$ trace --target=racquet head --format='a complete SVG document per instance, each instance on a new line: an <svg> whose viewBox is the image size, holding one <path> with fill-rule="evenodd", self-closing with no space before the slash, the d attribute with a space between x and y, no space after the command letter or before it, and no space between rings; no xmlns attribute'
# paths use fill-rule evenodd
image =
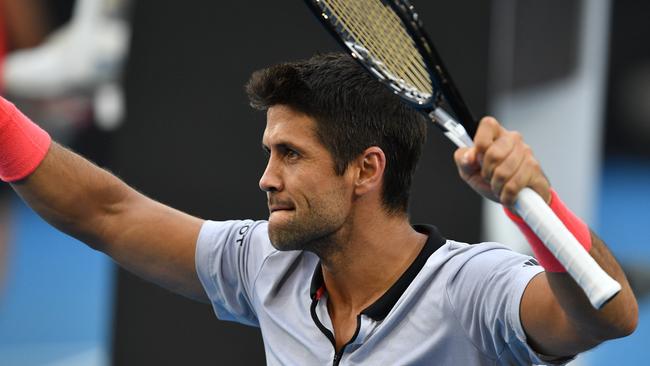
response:
<svg viewBox="0 0 650 366"><path fill-rule="evenodd" d="M307 4L331 33L350 53L355 59L379 80L391 89L404 100L416 108L429 112L441 105L446 105L470 134L475 133L476 123L443 64L432 43L422 28L422 24L413 6L405 0L306 0Z"/></svg>

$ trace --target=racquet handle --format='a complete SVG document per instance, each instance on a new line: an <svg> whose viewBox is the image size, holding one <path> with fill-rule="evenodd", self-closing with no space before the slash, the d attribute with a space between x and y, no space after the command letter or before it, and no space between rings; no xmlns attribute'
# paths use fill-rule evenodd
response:
<svg viewBox="0 0 650 366"><path fill-rule="evenodd" d="M536 192L529 188L524 188L517 196L515 204L515 211L528 225L531 229L546 246L583 290L594 308L599 309L618 293L621 289L621 285L607 274L595 261L573 235L564 225L542 198ZM459 147L472 147L473 143L462 126L439 106L429 116L445 130L445 135Z"/></svg>
<svg viewBox="0 0 650 366"><path fill-rule="evenodd" d="M565 268L583 290L595 308L599 309L621 290L621 285L613 279L603 270L554 213L541 196L529 188L525 188L518 194L515 206L516 213L523 218L531 229Z"/></svg>

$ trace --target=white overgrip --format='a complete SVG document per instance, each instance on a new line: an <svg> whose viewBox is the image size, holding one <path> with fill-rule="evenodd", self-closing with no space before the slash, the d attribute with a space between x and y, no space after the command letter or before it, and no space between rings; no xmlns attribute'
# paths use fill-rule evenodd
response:
<svg viewBox="0 0 650 366"><path fill-rule="evenodd" d="M564 267L583 290L593 306L598 310L621 290L621 285L604 271L564 225L542 198L536 192L529 188L524 188L518 195L515 205L515 209L518 215L523 218L528 225ZM461 125L441 107L437 107L428 115L433 121L443 127L446 136L459 147L473 147L473 142Z"/></svg>
<svg viewBox="0 0 650 366"><path fill-rule="evenodd" d="M598 310L621 290L621 285L607 274L564 225L542 198L536 192L529 188L525 188L518 194L515 209L518 215L523 218L531 229L552 253L583 290L593 306Z"/></svg>

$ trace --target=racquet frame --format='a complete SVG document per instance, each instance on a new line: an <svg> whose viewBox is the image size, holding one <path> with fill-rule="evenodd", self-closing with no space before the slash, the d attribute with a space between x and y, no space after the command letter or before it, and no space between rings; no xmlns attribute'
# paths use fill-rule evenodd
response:
<svg viewBox="0 0 650 366"><path fill-rule="evenodd" d="M477 125L434 46L424 30L423 24L413 6L406 0L374 0L388 7L397 15L420 55L431 83L431 93L426 93L397 80L384 70L381 60L374 60L370 52L364 54L365 46L344 38L352 38L343 27L333 24L340 21L328 10L328 1L339 3L346 0L305 0L305 2L333 37L368 71L413 107L424 113L459 147L470 147L474 145L471 137L475 134ZM602 269L558 218L542 198L530 188L524 188L518 195L514 208L581 287L595 308L600 309L621 290L621 286ZM443 107L446 103L453 114L448 113Z"/></svg>

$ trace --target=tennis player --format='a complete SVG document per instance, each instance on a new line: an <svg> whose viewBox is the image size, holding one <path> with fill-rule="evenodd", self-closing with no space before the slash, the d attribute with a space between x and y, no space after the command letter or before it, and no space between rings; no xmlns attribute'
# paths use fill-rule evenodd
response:
<svg viewBox="0 0 650 366"><path fill-rule="evenodd" d="M203 221L149 199L104 170L54 142L7 101L0 103L0 176L14 187L27 203L53 225L112 257L126 269L185 296L211 303L218 317L261 328L268 365L464 365L561 364L606 340L632 334L638 320L636 300L621 269L602 241L563 204L519 134L505 129L493 118L483 118L475 138L476 147L457 150L455 158L461 177L480 194L501 204L529 238L537 259L518 254L497 243L467 244L444 238L432 225L413 226L408 219L409 186L425 139L425 120L345 55L329 54L298 62L277 65L254 73L246 87L253 107L266 111L267 120L262 142L269 161L258 185L268 196L269 220ZM600 310L595 310L577 285L522 221L508 210L516 194L526 186L539 193L601 267L622 284L622 291Z"/></svg>

